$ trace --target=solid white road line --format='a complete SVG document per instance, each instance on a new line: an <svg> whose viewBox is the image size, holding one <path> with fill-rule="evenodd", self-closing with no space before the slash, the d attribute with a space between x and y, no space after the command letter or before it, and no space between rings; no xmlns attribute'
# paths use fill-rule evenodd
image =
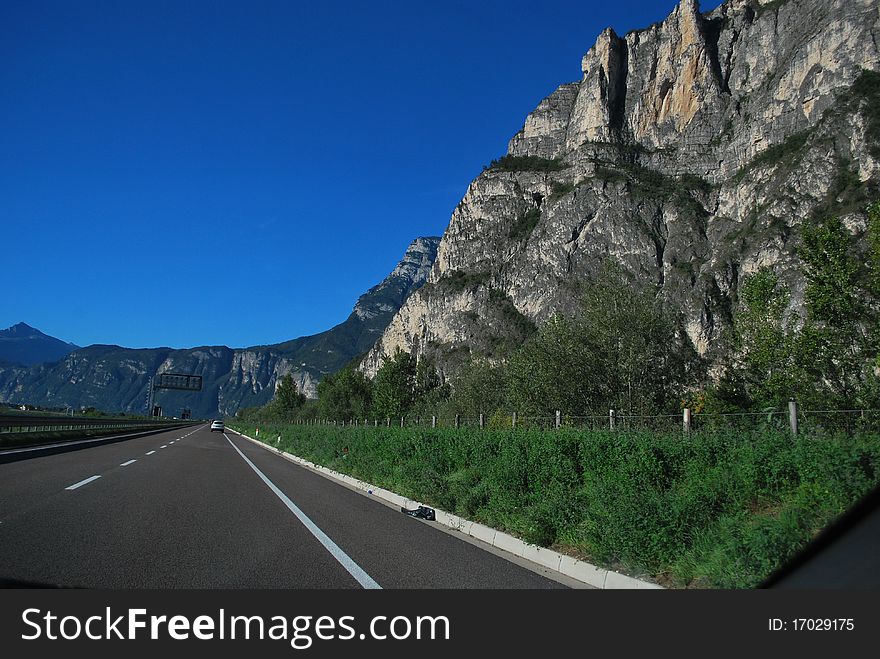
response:
<svg viewBox="0 0 880 659"><path fill-rule="evenodd" d="M99 475L95 475L90 477L72 485L64 489L67 490L74 490L91 482L102 477Z"/></svg>
<svg viewBox="0 0 880 659"><path fill-rule="evenodd" d="M146 453L146 455L151 455L155 453L157 451L153 450L151 451Z"/></svg>
<svg viewBox="0 0 880 659"><path fill-rule="evenodd" d="M309 518L304 512L257 468L228 437L224 431L223 435L230 444L263 481L329 552L365 589L381 589L380 585L374 580Z"/></svg>
<svg viewBox="0 0 880 659"><path fill-rule="evenodd" d="M127 466L137 461L136 459L133 459L126 462L120 464L120 466Z"/></svg>

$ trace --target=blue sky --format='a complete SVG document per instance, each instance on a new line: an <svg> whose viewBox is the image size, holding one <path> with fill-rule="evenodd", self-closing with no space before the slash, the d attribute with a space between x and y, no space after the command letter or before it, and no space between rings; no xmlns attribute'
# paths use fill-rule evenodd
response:
<svg viewBox="0 0 880 659"><path fill-rule="evenodd" d="M441 234L470 180L501 153L528 113L559 84L580 79L580 58L609 24L622 34L664 18L676 4L674 0L617 0L613 2L307 2L61 2L0 2L0 236L5 289L0 310L0 329L21 321L76 344L111 343L134 347L224 344L236 347L277 342L321 331L345 319L359 295L387 275L415 236Z"/></svg>

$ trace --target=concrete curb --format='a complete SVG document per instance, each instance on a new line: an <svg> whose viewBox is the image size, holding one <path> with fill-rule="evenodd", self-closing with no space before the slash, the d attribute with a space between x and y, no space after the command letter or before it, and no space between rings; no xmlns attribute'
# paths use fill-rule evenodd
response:
<svg viewBox="0 0 880 659"><path fill-rule="evenodd" d="M657 584L605 569L546 548L529 544L520 539L503 532L435 508L436 522L509 553L599 589L664 589ZM414 508L425 503L415 501L288 453L237 431L227 426L228 430L265 449L273 452L294 463L314 471L327 478L345 483L367 495L381 499L397 507Z"/></svg>

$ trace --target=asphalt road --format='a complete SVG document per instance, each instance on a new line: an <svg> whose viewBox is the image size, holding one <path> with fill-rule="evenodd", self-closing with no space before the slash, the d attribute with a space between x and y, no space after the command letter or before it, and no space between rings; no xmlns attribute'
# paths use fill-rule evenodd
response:
<svg viewBox="0 0 880 659"><path fill-rule="evenodd" d="M98 588L557 588L563 585L432 524L411 517L279 457L231 433L211 433L207 426L196 426L85 449L0 464L0 579L37 584Z"/></svg>

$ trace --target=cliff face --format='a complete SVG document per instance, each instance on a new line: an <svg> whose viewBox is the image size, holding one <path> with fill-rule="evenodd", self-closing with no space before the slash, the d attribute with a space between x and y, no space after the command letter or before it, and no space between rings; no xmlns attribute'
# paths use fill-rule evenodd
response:
<svg viewBox="0 0 880 659"><path fill-rule="evenodd" d="M571 311L573 286L591 277L608 257L643 281L659 285L660 301L683 311L689 336L700 352L709 353L735 301L739 280L763 266L773 267L793 289L792 312L801 311L803 283L794 258L800 223L816 215L839 214L854 234L864 230L864 203L878 194L878 112L870 98L880 65L876 35L880 30L880 5L874 0L731 0L703 15L696 0L682 0L665 21L621 37L606 29L582 59L582 81L563 85L541 102L509 144L508 155L476 178L454 211L426 286L409 298L361 365L371 375L396 347L432 356L450 366L465 352L497 355L499 346L520 340L528 326Z"/></svg>
<svg viewBox="0 0 880 659"><path fill-rule="evenodd" d="M426 281L435 257L439 238L418 238L410 245L402 260L384 280L361 296L347 320L326 332L280 344L234 349L223 346L209 346L182 350L162 349L129 349L116 346L92 346L75 350L57 363L36 365L30 368L0 365L0 401L55 406L91 406L102 410L146 413L150 378L158 373L173 372L202 375L204 389L199 393L164 390L156 392L155 401L167 416L179 416L183 408L190 408L195 418L234 414L239 408L264 404L270 401L280 380L290 373L300 390L310 397L316 396L316 386L321 377L344 366L371 346L409 295Z"/></svg>

